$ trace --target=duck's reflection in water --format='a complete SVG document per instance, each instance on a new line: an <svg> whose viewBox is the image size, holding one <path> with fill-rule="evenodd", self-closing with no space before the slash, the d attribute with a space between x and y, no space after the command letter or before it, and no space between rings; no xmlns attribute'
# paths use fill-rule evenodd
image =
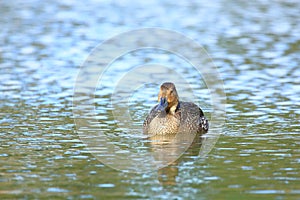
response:
<svg viewBox="0 0 300 200"><path fill-rule="evenodd" d="M150 137L151 147L155 160L165 164L166 165L158 170L158 179L162 185L176 185L176 178L178 175L178 164L185 161L189 160L191 156L198 156L201 147L202 141L201 134L181 133L176 133L178 134L165 136L158 135Z"/></svg>

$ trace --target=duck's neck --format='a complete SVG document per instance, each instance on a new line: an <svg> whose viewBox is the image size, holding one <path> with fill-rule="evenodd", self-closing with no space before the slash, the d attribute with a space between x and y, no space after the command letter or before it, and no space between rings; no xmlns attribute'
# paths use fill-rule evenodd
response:
<svg viewBox="0 0 300 200"><path fill-rule="evenodd" d="M178 102L170 107L167 111L167 113L169 113L173 115L175 115L176 111L179 109L180 105L179 100Z"/></svg>

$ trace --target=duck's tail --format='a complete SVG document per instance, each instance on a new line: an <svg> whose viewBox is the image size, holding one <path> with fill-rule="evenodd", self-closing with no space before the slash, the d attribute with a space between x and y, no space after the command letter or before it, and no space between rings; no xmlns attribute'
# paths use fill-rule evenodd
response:
<svg viewBox="0 0 300 200"><path fill-rule="evenodd" d="M200 125L203 131L204 130L206 132L207 132L209 128L209 124L207 119L203 116L200 118Z"/></svg>

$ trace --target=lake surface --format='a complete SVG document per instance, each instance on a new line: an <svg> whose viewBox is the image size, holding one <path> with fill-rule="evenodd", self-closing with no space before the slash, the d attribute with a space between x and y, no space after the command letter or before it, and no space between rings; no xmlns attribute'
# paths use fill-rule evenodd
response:
<svg viewBox="0 0 300 200"><path fill-rule="evenodd" d="M127 1L85 1L81 3L72 1L17 1L0 1L0 116L0 199L234 199L300 199L300 54L300 3L296 1L213 1L189 1L183 2L157 1L134 3ZM98 82L90 99L82 98L79 102L92 101L96 115L92 122L95 126L81 124L87 117L73 110L73 98L81 68L94 48L100 43L123 32L146 27L153 27L173 30L193 39L206 49L220 73L226 94L226 119L220 134L213 137L214 129L208 131L208 136L193 138L187 142L189 148L180 149L170 164L158 169L148 163L149 153L158 148L157 159L166 160L166 148L149 146L140 133L143 121L152 106L156 104L159 84L167 80L175 82L182 100L190 100L201 106L210 122L215 111L212 106L213 94L201 75L182 59L162 50L144 49L129 53L115 60ZM101 144L101 140L92 140L98 130L108 138L110 143L119 147L119 152L109 155L104 146L94 152L90 145ZM114 96L116 88L129 99L125 107L121 102L123 96ZM214 138L213 146L207 147L208 138ZM141 85L148 78L154 82ZM131 66L142 66L133 72ZM132 72L128 79L125 75Z"/></svg>

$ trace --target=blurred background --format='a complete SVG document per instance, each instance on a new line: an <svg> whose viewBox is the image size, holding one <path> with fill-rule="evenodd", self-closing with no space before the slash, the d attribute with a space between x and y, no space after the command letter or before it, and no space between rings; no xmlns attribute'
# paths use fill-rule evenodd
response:
<svg viewBox="0 0 300 200"><path fill-rule="evenodd" d="M86 0L81 2L68 0L52 1L7 1L1 0L0 5L0 168L0 199L7 199L135 199L282 199L300 199L300 193L300 149L300 18L300 2L296 0L265 0L243 1L220 0L211 2L205 1L162 1L156 0L148 2ZM222 76L227 97L227 115L224 130L213 150L205 157L198 157L194 150L188 152L170 166L155 172L137 174L118 171L108 167L97 160L86 148L76 133L72 111L72 100L74 84L81 65L95 46L107 39L123 32L142 27L153 27L171 29L194 39L206 49L214 61ZM210 99L203 80L182 65L171 56L150 52L141 52L123 58L119 62L129 66L137 60L142 64L146 62L144 54L153 62L172 64L182 70L182 75L189 78L190 82L200 83L192 87L197 97L195 101L210 116ZM132 111L137 123L141 125L145 116L156 100L156 84L143 95L145 102L139 102ZM97 111L108 117L101 119L105 129L113 134L116 129L109 109L99 106ZM97 90L100 105L110 99L110 90ZM111 76L119 72L111 70Z"/></svg>

